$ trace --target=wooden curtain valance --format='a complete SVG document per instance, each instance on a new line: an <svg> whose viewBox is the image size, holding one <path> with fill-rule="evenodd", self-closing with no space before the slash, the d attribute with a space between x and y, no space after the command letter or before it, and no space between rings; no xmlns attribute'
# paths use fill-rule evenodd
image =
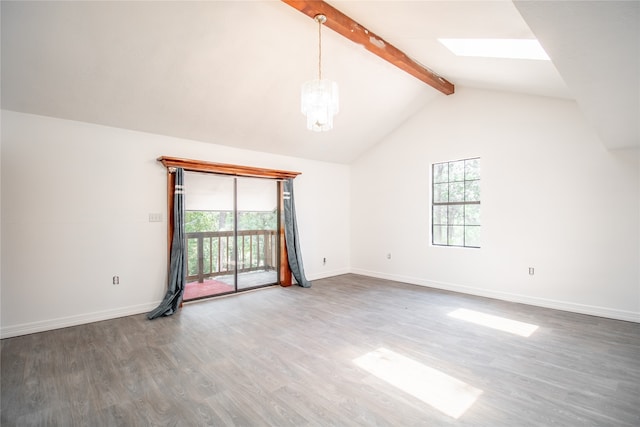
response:
<svg viewBox="0 0 640 427"><path fill-rule="evenodd" d="M279 170L245 166L218 163L163 156L157 159L167 168L174 167L180 167L187 171L205 172L235 176L242 176L277 179L292 179L301 174L301 172L296 172Z"/></svg>

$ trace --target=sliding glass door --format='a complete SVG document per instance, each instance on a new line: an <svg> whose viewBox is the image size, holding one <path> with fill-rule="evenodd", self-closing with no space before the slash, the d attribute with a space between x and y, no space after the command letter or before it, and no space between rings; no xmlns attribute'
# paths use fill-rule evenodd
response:
<svg viewBox="0 0 640 427"><path fill-rule="evenodd" d="M187 253L187 277L184 297L186 301L236 292L278 283L278 202L277 181L257 178L241 178L188 171L185 175L185 230Z"/></svg>
<svg viewBox="0 0 640 427"><path fill-rule="evenodd" d="M278 193L277 182L273 180L250 178L236 178L237 200L237 220L238 278L237 283L238 289L247 289L259 286L278 283Z"/></svg>

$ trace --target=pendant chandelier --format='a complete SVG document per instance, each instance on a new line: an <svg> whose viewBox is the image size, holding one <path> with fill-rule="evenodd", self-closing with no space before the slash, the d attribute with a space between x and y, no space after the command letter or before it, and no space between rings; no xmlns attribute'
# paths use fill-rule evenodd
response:
<svg viewBox="0 0 640 427"><path fill-rule="evenodd" d="M302 85L301 108L302 113L306 115L307 119L307 129L318 132L331 130L333 127L333 116L339 112L338 86L337 83L327 79L322 79L321 59L322 61L322 46L321 29L327 18L325 15L319 14L313 18L318 24L318 37L319 41L318 50L318 78L306 82Z"/></svg>

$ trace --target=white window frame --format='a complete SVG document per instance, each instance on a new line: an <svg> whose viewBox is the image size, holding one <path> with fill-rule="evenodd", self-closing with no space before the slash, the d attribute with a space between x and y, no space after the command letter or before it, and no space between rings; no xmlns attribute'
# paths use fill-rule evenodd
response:
<svg viewBox="0 0 640 427"><path fill-rule="evenodd" d="M481 201L479 185L481 181L480 170L480 157L432 163L430 168L431 194L431 245L445 247L481 248L480 237L481 224L479 216ZM462 179L453 179L451 172L453 163L459 165L462 161L464 166ZM454 186L459 189L462 185L462 200L450 200L451 190ZM447 169L447 180L436 180L436 168L442 168L444 164ZM477 165L477 175L470 169L473 164ZM442 242L443 230L446 230L446 242ZM457 212L457 221L451 221L455 217L454 208ZM443 200L442 196L445 192L448 200ZM446 211L446 217L443 222L443 211ZM461 230L462 244L459 243ZM454 233L459 233L456 240Z"/></svg>

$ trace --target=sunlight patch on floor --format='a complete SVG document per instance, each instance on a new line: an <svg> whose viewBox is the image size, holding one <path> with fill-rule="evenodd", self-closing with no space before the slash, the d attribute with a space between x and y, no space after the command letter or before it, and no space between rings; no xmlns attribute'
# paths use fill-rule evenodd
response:
<svg viewBox="0 0 640 427"><path fill-rule="evenodd" d="M448 314L448 315L452 317L474 323L480 325L525 337L529 337L539 326L488 314L466 309L458 309Z"/></svg>
<svg viewBox="0 0 640 427"><path fill-rule="evenodd" d="M384 348L380 348L353 360L357 365L379 378L428 404L447 415L456 419L465 413L482 393L482 390L473 387L466 383L416 361Z"/></svg>

